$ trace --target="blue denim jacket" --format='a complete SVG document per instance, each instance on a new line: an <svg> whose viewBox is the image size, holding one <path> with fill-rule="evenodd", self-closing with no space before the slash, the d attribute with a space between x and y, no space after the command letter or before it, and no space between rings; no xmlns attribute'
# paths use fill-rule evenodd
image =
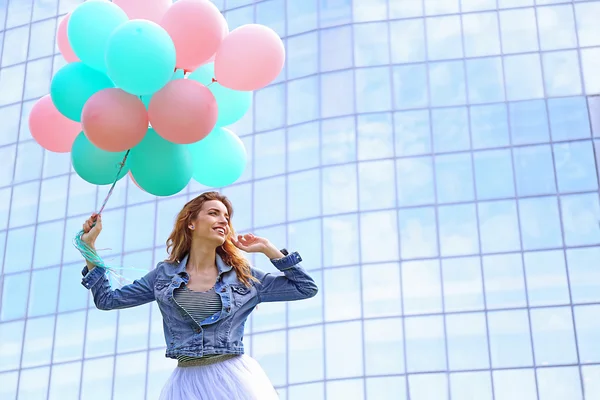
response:
<svg viewBox="0 0 600 400"><path fill-rule="evenodd" d="M83 276L82 283L86 288L91 289L96 307L101 310L121 309L137 306L156 300L162 314L164 334L167 347L166 356L172 358L182 355L197 357L212 354L244 354L244 347L242 341L245 323L249 315L258 303L263 302L288 301L306 299L316 295L318 288L314 281L300 265L302 260L299 254L295 252L270 262L284 274L271 274L252 268L252 275L258 279L248 288L240 282L233 268L225 264L218 254L216 260L218 275L215 289L221 298L223 309L198 324L174 300L173 291L189 280L189 276L185 270L187 256L178 263L160 262L156 268L140 279L119 289L112 289L106 276L104 268L96 267L89 272L86 265L82 272Z"/></svg>

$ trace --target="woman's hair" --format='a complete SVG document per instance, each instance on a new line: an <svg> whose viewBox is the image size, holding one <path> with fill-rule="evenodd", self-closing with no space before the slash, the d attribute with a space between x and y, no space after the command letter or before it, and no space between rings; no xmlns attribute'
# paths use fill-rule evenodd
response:
<svg viewBox="0 0 600 400"><path fill-rule="evenodd" d="M190 201L184 206L177 216L173 230L167 240L167 250L169 257L166 261L171 263L181 261L185 255L190 253L192 241L192 234L188 227L197 216L205 202L213 200L217 200L224 204L227 209L229 216L228 222L229 230L229 235L226 239L223 245L217 248L217 254L221 257L225 264L232 266L236 273L238 278L244 285L249 286L251 281L257 281L251 273L250 264L244 257L239 249L231 242L231 238L236 234L231 222L233 211L232 205L228 198L217 192L212 191L203 193Z"/></svg>

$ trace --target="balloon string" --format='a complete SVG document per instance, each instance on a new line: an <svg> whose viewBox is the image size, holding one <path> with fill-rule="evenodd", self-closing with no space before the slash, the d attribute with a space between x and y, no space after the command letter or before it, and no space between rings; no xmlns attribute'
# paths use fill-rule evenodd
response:
<svg viewBox="0 0 600 400"><path fill-rule="evenodd" d="M84 258L94 265L98 267L104 268L109 276L112 275L118 278L118 283L122 285L124 281L132 282L116 271L119 270L123 271L126 270L147 272L146 270L134 268L114 268L106 265L95 249L92 248L81 239L85 231L80 230L73 240L73 244L80 252ZM118 171L111 187L103 202L101 207L96 215L100 215L103 211L108 201L112 194L126 163L127 158L130 152L128 149L123 159L119 164L119 171ZM92 227L96 225L96 221L94 221Z"/></svg>
<svg viewBox="0 0 600 400"><path fill-rule="evenodd" d="M103 211L108 201L114 190L115 186L124 167L128 156L131 150L127 150L127 151L123 159L119 164L119 170L107 195L105 198L101 207L97 214L100 215Z"/></svg>

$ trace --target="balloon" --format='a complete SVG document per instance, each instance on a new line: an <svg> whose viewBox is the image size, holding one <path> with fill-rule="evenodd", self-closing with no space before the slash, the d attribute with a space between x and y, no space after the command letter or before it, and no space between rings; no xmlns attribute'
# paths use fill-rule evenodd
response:
<svg viewBox="0 0 600 400"><path fill-rule="evenodd" d="M76 55L85 63L91 67L100 71L106 72L105 55L106 47L110 36L117 27L128 20L126 13L116 5L110 2L101 0L95 0L82 3L73 11L69 19L67 32L69 41Z"/></svg>
<svg viewBox="0 0 600 400"><path fill-rule="evenodd" d="M130 172L129 170L128 175L131 180L135 185L136 186L141 190L143 191L143 190L135 180L132 174L131 175L131 170Z"/></svg>
<svg viewBox="0 0 600 400"><path fill-rule="evenodd" d="M215 72L217 81L223 86L236 90L245 91L252 91L264 87L276 78L282 70L285 60L285 50L282 42L278 35L271 29L265 26L256 24L248 24L235 29L224 39L215 56Z"/></svg>
<svg viewBox="0 0 600 400"><path fill-rule="evenodd" d="M107 152L96 147L89 141L82 131L76 138L71 149L71 155L73 167L80 177L91 184L100 185L112 184L116 178L120 179L128 173L128 160L119 174L119 170L126 152Z"/></svg>
<svg viewBox="0 0 600 400"><path fill-rule="evenodd" d="M113 0L114 3L124 10L130 19L142 19L149 20L156 23L159 23L161 19L172 3L172 0Z"/></svg>
<svg viewBox="0 0 600 400"><path fill-rule="evenodd" d="M247 161L247 155L245 147L239 137L229 130L224 128L217 128L201 141L188 146L192 155L193 161L193 178L200 183L206 186L213 187L223 187L233 183L240 178L244 171Z"/></svg>
<svg viewBox="0 0 600 400"><path fill-rule="evenodd" d="M68 22L71 14L69 12L62 20L58 26L57 35L57 42L59 50L67 62L71 62L80 61L76 54L74 52L69 42L67 31Z"/></svg>
<svg viewBox="0 0 600 400"><path fill-rule="evenodd" d="M172 38L177 50L177 67L188 70L193 70L208 60L217 50L228 30L225 19L216 6L208 0L179 0L173 4L165 14L160 23L166 30Z"/></svg>
<svg viewBox="0 0 600 400"><path fill-rule="evenodd" d="M151 99L154 94L153 92L152 94L140 96L141 99L146 109L148 109ZM177 69L174 73L171 79L171 80L180 79L184 79L185 75L184 71L181 69Z"/></svg>
<svg viewBox="0 0 600 400"><path fill-rule="evenodd" d="M148 111L150 123L159 135L173 143L184 144L192 143L202 139L212 131L217 120L217 104L215 98L207 87L193 80L185 79L178 79L170 82L152 97Z"/></svg>
<svg viewBox="0 0 600 400"><path fill-rule="evenodd" d="M131 152L129 160L132 175L139 186L149 193L158 196L169 196L177 193L186 187L192 177L192 161L188 146L171 143L159 136L151 127L145 137Z"/></svg>
<svg viewBox="0 0 600 400"><path fill-rule="evenodd" d="M92 95L101 90L114 87L112 81L104 74L89 67L81 62L73 62L62 67L55 75L51 83L50 92L53 103L61 114L74 121L81 121L81 113L85 104Z"/></svg>
<svg viewBox="0 0 600 400"><path fill-rule="evenodd" d="M247 112L251 106L252 98L252 92L236 91L225 87L216 82L212 82L214 75L214 64L210 63L204 65L197 69L189 75L188 79L197 81L207 86L214 96L216 100L218 108L218 116L216 124L217 127L230 125L241 119Z"/></svg>
<svg viewBox="0 0 600 400"><path fill-rule="evenodd" d="M81 119L84 132L88 139L97 147L103 150L114 152L121 152L135 147L144 137L148 128L148 116L145 108L140 99L117 88L109 88L98 92L92 96L84 106Z"/></svg>
<svg viewBox="0 0 600 400"><path fill-rule="evenodd" d="M81 124L77 122L70 120L61 114L56 108L52 102L50 95L45 95L34 104L29 116L29 127L32 137L44 148L50 151L62 153L69 152L76 137L81 131Z"/></svg>
<svg viewBox="0 0 600 400"><path fill-rule="evenodd" d="M172 78L175 67L175 48L171 39L165 30L155 23L143 20L133 20L125 23L115 30L108 41L106 53L106 62L108 75L115 83L119 87L128 92L139 96L151 94L159 90Z"/></svg>

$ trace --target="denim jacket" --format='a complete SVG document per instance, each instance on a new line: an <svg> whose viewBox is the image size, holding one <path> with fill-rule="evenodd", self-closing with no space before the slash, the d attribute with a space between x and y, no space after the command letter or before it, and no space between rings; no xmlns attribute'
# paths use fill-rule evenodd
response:
<svg viewBox="0 0 600 400"><path fill-rule="evenodd" d="M162 314L164 334L167 347L165 356L172 358L182 355L196 357L212 354L244 354L244 347L242 342L245 321L258 303L307 299L316 295L318 288L314 281L300 265L302 260L299 254L295 252L271 261L273 265L284 274L271 274L252 268L252 274L258 281L247 287L239 281L234 269L224 263L221 257L217 255L216 262L218 273L215 290L221 298L222 310L198 323L174 300L173 291L189 281L189 276L185 270L187 256L178 263L160 262L157 267L138 280L119 289L112 289L106 276L104 268L96 267L88 272L87 265L82 272L83 276L82 283L84 287L91 289L96 307L101 310L121 309L137 306L156 300Z"/></svg>

